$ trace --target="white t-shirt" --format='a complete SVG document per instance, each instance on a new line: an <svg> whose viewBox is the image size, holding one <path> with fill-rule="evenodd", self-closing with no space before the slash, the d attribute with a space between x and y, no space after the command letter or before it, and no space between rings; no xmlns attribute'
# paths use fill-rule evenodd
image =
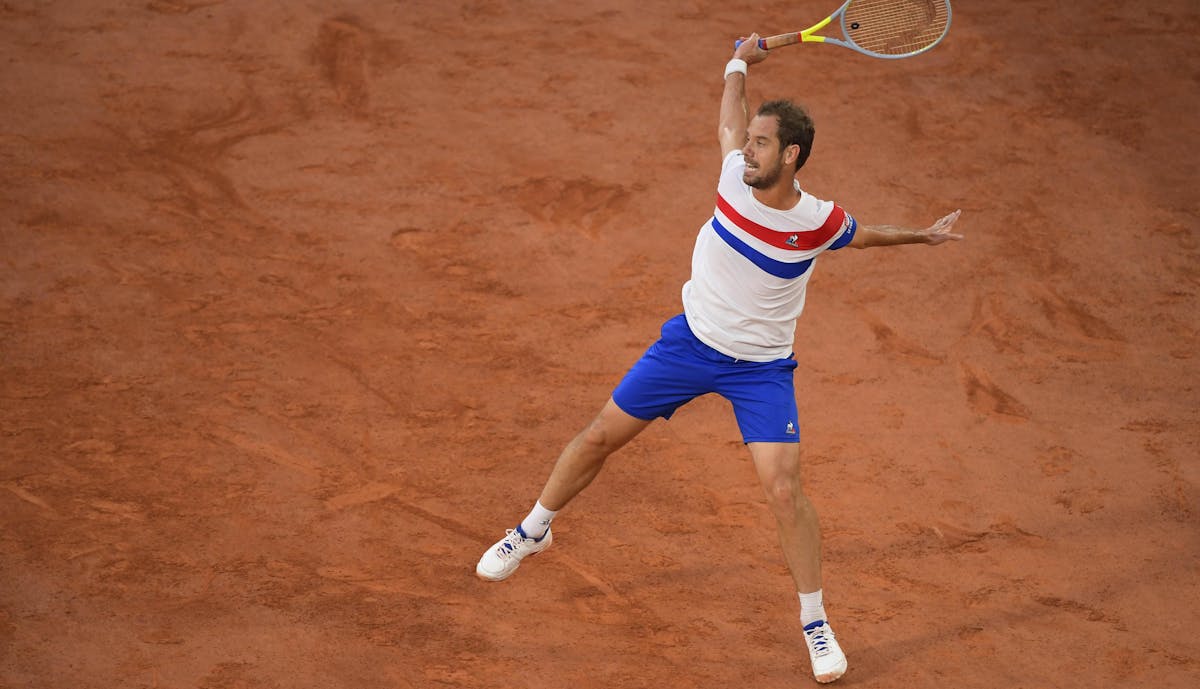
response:
<svg viewBox="0 0 1200 689"><path fill-rule="evenodd" d="M718 187L717 205L713 217L700 228L693 255L691 279L682 287L682 298L688 325L699 340L728 356L747 361L770 361L792 355L796 320L804 308L807 283L813 271L816 257L826 249L837 249L849 243L856 229L856 220L836 204L816 198L802 191L800 201L787 212L767 207L753 197L752 188L742 181L745 165L741 150L732 151L724 160Z"/></svg>

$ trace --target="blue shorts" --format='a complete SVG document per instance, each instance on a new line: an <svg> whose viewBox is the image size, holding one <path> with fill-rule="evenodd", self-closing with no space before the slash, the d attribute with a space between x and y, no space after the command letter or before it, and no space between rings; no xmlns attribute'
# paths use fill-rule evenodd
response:
<svg viewBox="0 0 1200 689"><path fill-rule="evenodd" d="M624 412L640 419L669 418L677 409L698 396L715 392L731 402L744 442L799 442L800 434L792 374L798 364L792 357L766 362L741 361L720 353L697 339L688 326L685 316L681 314L669 320L662 326L660 339L650 347L613 391L613 400Z"/></svg>

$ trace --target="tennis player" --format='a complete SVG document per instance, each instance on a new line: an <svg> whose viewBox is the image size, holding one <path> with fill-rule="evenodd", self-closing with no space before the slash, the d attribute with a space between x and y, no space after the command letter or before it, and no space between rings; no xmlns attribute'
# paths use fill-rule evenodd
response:
<svg viewBox="0 0 1200 689"><path fill-rule="evenodd" d="M598 474L607 458L659 417L669 418L678 408L698 396L713 392L728 399L777 523L783 553L798 592L801 621L816 681L836 681L847 670L847 660L830 626L822 601L820 534L815 509L803 492L800 473L799 426L793 383L795 326L805 304L806 289L817 259L824 251L908 244L937 245L963 237L950 232L961 211L955 211L924 229L863 225L838 205L803 192L794 177L810 155L815 128L805 110L783 99L763 103L750 119L745 92L746 68L767 58L756 33L740 44L726 67L718 133L723 159L713 214L700 228L693 253L691 278L682 288L683 313L663 324L660 337L630 369L600 412L562 451L535 505L522 522L483 554L476 567L477 576L494 582L510 577L525 557L543 551L552 544L551 521Z"/></svg>

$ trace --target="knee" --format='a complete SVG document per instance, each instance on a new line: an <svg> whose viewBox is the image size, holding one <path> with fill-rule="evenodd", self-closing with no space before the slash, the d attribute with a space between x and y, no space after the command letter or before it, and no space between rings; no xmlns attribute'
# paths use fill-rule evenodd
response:
<svg viewBox="0 0 1200 689"><path fill-rule="evenodd" d="M773 512L778 516L784 516L791 517L799 513L810 511L812 506L803 492L798 476L782 473L771 477L765 483L765 488L769 505Z"/></svg>
<svg viewBox="0 0 1200 689"><path fill-rule="evenodd" d="M600 419L596 419L579 435L578 442L581 450L591 457L602 459L608 456L612 451L610 434L604 423Z"/></svg>

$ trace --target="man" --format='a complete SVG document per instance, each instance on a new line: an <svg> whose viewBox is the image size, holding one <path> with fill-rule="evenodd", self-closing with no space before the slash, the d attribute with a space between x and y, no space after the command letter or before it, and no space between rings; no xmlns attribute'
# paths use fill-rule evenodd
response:
<svg viewBox="0 0 1200 689"><path fill-rule="evenodd" d="M922 231L889 226L861 226L839 206L804 193L794 178L810 154L814 126L805 111L786 101L766 102L751 121L745 97L746 68L767 58L755 33L738 46L726 69L718 132L723 158L715 212L700 230L693 253L691 278L682 289L684 313L664 323L660 338L627 373L597 417L563 449L533 509L525 519L484 554L475 569L479 577L496 582L511 576L523 558L546 549L552 543L551 520L596 477L608 456L627 443L657 417L669 418L676 409L699 395L714 392L728 399L776 520L783 552L800 598L800 616L816 681L833 682L845 672L848 665L823 609L818 519L801 486L798 419L792 375L797 365L792 350L796 322L804 306L806 288L816 257L825 250L919 243L935 245L962 237L949 231L961 212L956 210Z"/></svg>

